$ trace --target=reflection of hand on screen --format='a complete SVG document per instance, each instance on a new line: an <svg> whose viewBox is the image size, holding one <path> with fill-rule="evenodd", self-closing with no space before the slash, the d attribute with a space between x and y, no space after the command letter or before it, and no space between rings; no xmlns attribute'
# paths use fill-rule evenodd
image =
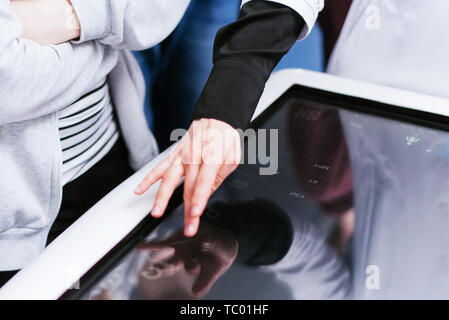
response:
<svg viewBox="0 0 449 320"><path fill-rule="evenodd" d="M184 236L182 230L161 241L152 241L141 246L139 250L149 250L153 253L152 257L141 275L148 280L154 280L166 277L172 277L179 276L184 273L189 274L195 278L191 290L192 295L198 297L204 296L211 288L221 275L226 272L236 259L238 248L238 243L234 236L230 232L221 230L204 223L199 229L198 233L195 237L191 238ZM189 277L184 275L184 281L188 281Z"/></svg>

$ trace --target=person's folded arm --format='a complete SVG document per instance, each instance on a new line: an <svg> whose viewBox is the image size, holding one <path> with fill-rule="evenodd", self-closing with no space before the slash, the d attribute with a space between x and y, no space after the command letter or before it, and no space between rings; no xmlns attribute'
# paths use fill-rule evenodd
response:
<svg viewBox="0 0 449 320"><path fill-rule="evenodd" d="M34 118L54 112L63 107L63 103L69 100L75 101L86 90L88 85L94 81L98 81L106 75L99 74L100 65L106 68L109 63L112 69L114 61L112 56L107 54L107 49L99 44L91 43L76 46L69 43L56 46L42 46L33 41L21 38L22 30L22 25L19 19L13 12L9 0L0 0L0 95L1 99L0 110L0 125Z"/></svg>
<svg viewBox="0 0 449 320"><path fill-rule="evenodd" d="M96 40L103 44L122 49L139 50L148 48L157 44L167 37L176 27L188 7L190 0L61 0L12 0L13 9L23 23L24 28L22 37L43 44L56 44L72 40L79 43Z"/></svg>
<svg viewBox="0 0 449 320"><path fill-rule="evenodd" d="M22 24L22 38L32 40L42 45L53 44L57 44L79 38L80 34L80 28L78 19L69 0L11 0L11 8Z"/></svg>
<svg viewBox="0 0 449 320"><path fill-rule="evenodd" d="M98 40L103 44L112 46L116 48L124 48L132 50L140 50L152 47L166 38L175 28L180 21L186 10L191 0L70 0L79 20L81 28L81 32L79 42L83 42L91 40Z"/></svg>

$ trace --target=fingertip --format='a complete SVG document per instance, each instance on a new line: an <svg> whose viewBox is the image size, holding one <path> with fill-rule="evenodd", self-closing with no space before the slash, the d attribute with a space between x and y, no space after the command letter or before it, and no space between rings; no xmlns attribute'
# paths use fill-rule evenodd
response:
<svg viewBox="0 0 449 320"><path fill-rule="evenodd" d="M151 211L151 215L155 218L160 218L163 214L162 208L158 205L154 205Z"/></svg>
<svg viewBox="0 0 449 320"><path fill-rule="evenodd" d="M134 191L135 194L138 195L142 195L147 189L147 188L142 182L141 184L137 186L137 187Z"/></svg>
<svg viewBox="0 0 449 320"><path fill-rule="evenodd" d="M186 225L184 229L184 235L187 237L191 237L195 236L196 232L197 231L195 225L191 223L190 223Z"/></svg>
<svg viewBox="0 0 449 320"><path fill-rule="evenodd" d="M195 283L192 287L192 294L197 297L201 297L205 295L208 291L208 289L206 288L200 287L196 284Z"/></svg>

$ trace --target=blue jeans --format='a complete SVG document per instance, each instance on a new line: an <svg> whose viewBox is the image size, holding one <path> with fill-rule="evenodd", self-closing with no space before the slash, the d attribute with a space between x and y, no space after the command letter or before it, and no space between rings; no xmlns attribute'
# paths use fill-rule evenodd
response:
<svg viewBox="0 0 449 320"><path fill-rule="evenodd" d="M149 125L153 131L162 151L170 145L169 137L172 130L178 128L188 128L190 124L190 117L195 105L208 78L212 65L213 46L215 35L219 28L235 20L238 15L241 0L193 0L181 22L172 34L159 45L148 50L135 53L144 73L147 89L145 112Z"/></svg>

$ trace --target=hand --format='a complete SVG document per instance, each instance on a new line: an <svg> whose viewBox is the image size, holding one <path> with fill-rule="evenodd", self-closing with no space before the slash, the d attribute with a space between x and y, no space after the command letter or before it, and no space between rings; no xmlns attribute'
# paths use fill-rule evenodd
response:
<svg viewBox="0 0 449 320"><path fill-rule="evenodd" d="M238 251L238 243L232 233L211 226L206 223L199 230L198 234L192 238L187 238L180 232L175 233L166 240L158 241L151 241L140 246L138 250L150 250L154 252L150 265L145 267L152 270L157 269L160 277L173 277L178 272L181 266L190 274L194 275L196 278L190 291L197 297L201 297L208 293L213 285L230 267L235 261Z"/></svg>
<svg viewBox="0 0 449 320"><path fill-rule="evenodd" d="M198 229L200 218L211 195L221 184L238 166L241 156L241 144L239 132L226 123L215 119L202 119L194 121L186 134L182 139L171 155L150 172L135 190L136 194L141 195L151 186L162 178L152 211L152 215L157 218L163 215L170 198L181 179L185 176L184 186L185 224L184 235L189 236L194 236Z"/></svg>
<svg viewBox="0 0 449 320"><path fill-rule="evenodd" d="M11 0L11 6L12 10L22 23L23 31L21 36L22 38L31 40L42 45L47 45L63 43L80 37L80 25L79 20L69 0Z"/></svg>

